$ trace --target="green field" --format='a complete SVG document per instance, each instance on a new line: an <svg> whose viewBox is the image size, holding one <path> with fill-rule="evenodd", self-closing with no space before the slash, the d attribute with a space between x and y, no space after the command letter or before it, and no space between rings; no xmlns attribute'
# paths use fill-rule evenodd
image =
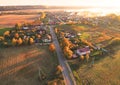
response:
<svg viewBox="0 0 120 85"><path fill-rule="evenodd" d="M13 29L11 28L0 28L0 36L2 36L5 31Z"/></svg>

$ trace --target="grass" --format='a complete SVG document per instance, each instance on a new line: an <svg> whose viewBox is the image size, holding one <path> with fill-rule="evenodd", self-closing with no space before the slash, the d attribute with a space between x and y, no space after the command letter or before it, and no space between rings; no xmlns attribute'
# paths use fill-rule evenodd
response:
<svg viewBox="0 0 120 85"><path fill-rule="evenodd" d="M90 35L87 33L83 32L80 38L83 39L88 39Z"/></svg>
<svg viewBox="0 0 120 85"><path fill-rule="evenodd" d="M77 85L85 85L83 84L88 85L119 85L120 83L120 71L119 73L120 67L119 69L120 62L119 64L120 60L120 56L119 58L120 52L120 46L118 46L115 48L112 49L116 52L114 53L110 53L110 55L107 55L103 57L104 56L98 56L102 58L99 58L101 59L95 60L95 63L93 67L90 67L91 63L91 62L86 63L82 64L80 62L75 65L80 65L78 66L77 67L78 68L73 68L77 66L72 65L72 64L70 65L72 69L77 82Z"/></svg>
<svg viewBox="0 0 120 85"><path fill-rule="evenodd" d="M85 31L88 27L89 26L78 24L73 25L67 24L63 25L59 25L55 27L62 29L61 30L77 33L75 32L78 32Z"/></svg>
<svg viewBox="0 0 120 85"><path fill-rule="evenodd" d="M0 36L2 36L3 35L5 31L11 30L11 28L0 28Z"/></svg>
<svg viewBox="0 0 120 85"><path fill-rule="evenodd" d="M120 71L119 73L120 67L119 69L120 61L120 56L119 58L120 52L119 39L117 37L119 37L120 36L119 33L113 30L101 28L100 27L96 28L93 28L82 25L62 25L57 27L58 28L60 28L66 32L80 32L84 35L81 37L86 39L90 37L91 38L87 40L90 41L93 43L101 43L104 47L107 46L107 50L110 52L109 55L103 55L96 56L95 61L95 63L93 67L91 67L92 63L92 59L89 60L89 62L83 61L74 61L71 63L69 63L75 77L77 84L78 85L120 85ZM99 53L98 51L93 54L94 55L100 54ZM112 38L115 40L113 40L111 41ZM111 42L112 44L112 45L109 43ZM117 38L118 39L115 39L113 38ZM110 47L109 45L110 44L111 46ZM89 29L90 28L92 29ZM114 44L116 45L113 45Z"/></svg>
<svg viewBox="0 0 120 85"><path fill-rule="evenodd" d="M54 68L55 70L56 65L58 65L58 61L56 56L54 56L49 52L48 47L49 46L36 46L32 45L34 46L26 46L16 47L4 48L0 49L0 85L8 85L6 84L13 85L35 85L33 84L38 85L45 85L45 84L48 80L49 76L50 78L51 72L52 72ZM39 68L43 70L47 77L48 78L42 81L39 81L38 78L38 70Z"/></svg>

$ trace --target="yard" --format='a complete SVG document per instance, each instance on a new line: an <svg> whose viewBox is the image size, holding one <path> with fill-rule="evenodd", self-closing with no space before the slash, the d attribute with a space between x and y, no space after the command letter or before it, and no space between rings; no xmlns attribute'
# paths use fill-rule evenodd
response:
<svg viewBox="0 0 120 85"><path fill-rule="evenodd" d="M39 74L38 69L40 68L45 73L47 77L51 77L51 73L55 68L58 64L57 57L52 55L48 49L48 46L37 46L34 45L30 46L26 46L14 47L4 48L0 49L0 85L45 85L45 82L49 81L46 79L42 81L39 81L38 78L38 72Z"/></svg>

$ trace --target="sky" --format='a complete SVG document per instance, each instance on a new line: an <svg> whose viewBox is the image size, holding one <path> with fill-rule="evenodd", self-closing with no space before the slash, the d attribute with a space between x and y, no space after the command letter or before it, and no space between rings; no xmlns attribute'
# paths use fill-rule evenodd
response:
<svg viewBox="0 0 120 85"><path fill-rule="evenodd" d="M119 3L120 1L120 0L0 0L0 6L15 5L40 5L55 6L95 6L110 7L120 7Z"/></svg>

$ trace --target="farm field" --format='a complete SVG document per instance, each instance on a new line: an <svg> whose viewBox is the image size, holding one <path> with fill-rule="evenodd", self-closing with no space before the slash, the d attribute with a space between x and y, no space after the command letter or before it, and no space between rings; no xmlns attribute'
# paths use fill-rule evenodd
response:
<svg viewBox="0 0 120 85"><path fill-rule="evenodd" d="M38 79L38 75L39 71L38 70L39 68L42 69L47 76L48 77L50 77L50 75L53 70L57 65L58 63L57 58L56 56L52 56L52 55L48 49L48 46L37 46L33 45L31 46L24 46L16 47L4 48L0 49L0 85L45 85L45 82L49 80L47 80L39 81Z"/></svg>
<svg viewBox="0 0 120 85"><path fill-rule="evenodd" d="M29 22L33 22L35 19L39 17L39 15L38 14L30 15L16 15L13 14L9 15L1 15L0 18L0 22L1 20L0 24L0 28L5 27L12 27L17 23Z"/></svg>

